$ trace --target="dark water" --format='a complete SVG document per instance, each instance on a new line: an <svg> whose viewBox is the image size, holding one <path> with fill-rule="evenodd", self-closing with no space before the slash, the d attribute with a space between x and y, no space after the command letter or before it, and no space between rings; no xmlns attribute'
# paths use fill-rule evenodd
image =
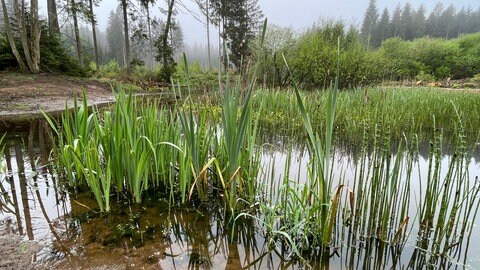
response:
<svg viewBox="0 0 480 270"><path fill-rule="evenodd" d="M114 201L111 214L103 215L97 211L95 202L88 192L66 192L50 166L48 135L44 123L36 125L28 131L8 133L5 143L5 154L0 163L6 170L0 174L0 234L13 233L38 242L44 246L37 256L38 262L60 269L80 268L87 269L98 267L120 269L301 269L309 267L281 252L269 251L272 243L266 243L264 235L256 229L252 221L240 222L233 228L224 217L224 210L215 202L200 203L195 201L187 205L169 205L165 199L152 196L140 205ZM310 266L317 269L372 268L382 269L391 265L392 250L372 241L360 239L353 244L336 240L328 262L318 263L310 262ZM284 171L281 165L285 163L287 156L291 154L290 175L292 179L306 179L308 155L303 147L284 148L278 143L265 152L262 159L266 171L270 171L272 164L276 164L273 177L281 178ZM480 233L477 218L474 222L468 253L464 247L461 259L453 259L446 267L457 268L480 269ZM347 150L339 147L335 152L334 174L348 183L355 173L355 160ZM407 265L414 251L415 239L409 239L401 257L401 265ZM469 165L472 180L480 174L479 157L473 156ZM420 155L416 170L424 172L428 163L427 156ZM412 179L413 190L419 190L420 181ZM447 164L451 158L446 152L441 162ZM338 228L341 234L349 234L344 228Z"/></svg>

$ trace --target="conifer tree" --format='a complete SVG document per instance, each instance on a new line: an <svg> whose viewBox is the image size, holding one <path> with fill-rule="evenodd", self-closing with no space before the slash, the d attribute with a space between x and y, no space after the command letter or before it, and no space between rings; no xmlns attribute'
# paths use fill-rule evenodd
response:
<svg viewBox="0 0 480 270"><path fill-rule="evenodd" d="M400 32L400 36L405 40L413 40L414 36L414 28L412 14L412 10L411 5L407 2L404 6L401 15Z"/></svg>
<svg viewBox="0 0 480 270"><path fill-rule="evenodd" d="M250 52L249 46L255 35L258 26L263 15L258 4L258 0L241 0L237 1L219 0L211 0L210 3L215 23L221 28L221 36L225 43L228 51L230 61L234 66L236 68L240 68L243 60L247 58ZM224 55L223 61L224 67L227 68L228 64Z"/></svg>
<svg viewBox="0 0 480 270"><path fill-rule="evenodd" d="M370 0L369 5L366 11L361 29L361 38L364 43L368 46L372 45L376 45L378 39L376 35L376 29L378 17L378 11L376 5L376 0Z"/></svg>
<svg viewBox="0 0 480 270"><path fill-rule="evenodd" d="M391 37L392 37L392 30L390 22L390 16L389 12L387 8L386 7L383 11L379 21L377 25L375 37L376 36L377 38L374 45L375 47L379 47L380 46L382 41Z"/></svg>
<svg viewBox="0 0 480 270"><path fill-rule="evenodd" d="M426 11L425 7L422 3L414 14L412 20L413 20L414 30L413 38L420 38L424 36L425 35L426 21Z"/></svg>

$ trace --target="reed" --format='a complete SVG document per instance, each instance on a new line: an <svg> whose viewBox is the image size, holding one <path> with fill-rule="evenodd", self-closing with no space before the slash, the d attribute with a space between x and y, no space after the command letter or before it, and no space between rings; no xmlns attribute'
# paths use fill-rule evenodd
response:
<svg viewBox="0 0 480 270"><path fill-rule="evenodd" d="M457 116L452 102L456 106L468 137L474 139L479 134L477 124L480 120L480 97L477 93L454 90L415 88L376 87L372 88L346 90L337 92L337 102L335 126L334 131L335 136L358 144L363 130L363 123L367 122L369 127L373 128L376 124L386 125L390 127L392 138L401 138L405 132L407 135L416 134L423 140L429 139L433 128L431 117L436 116L436 127L443 129L447 140L452 140L454 131L451 123ZM266 130L273 129L288 136L294 135L298 136L298 130L302 128L302 122L299 118L300 113L296 104L296 98L293 90L278 90L258 89L251 102L254 109L261 103L264 108L269 108L258 115L260 128ZM325 128L326 122L326 114L322 113L327 107L328 91L302 91L301 95L305 106L315 131L319 131ZM372 128L369 133L375 132ZM306 133L300 133L305 137Z"/></svg>
<svg viewBox="0 0 480 270"><path fill-rule="evenodd" d="M221 191L230 211L240 210L238 201L253 203L256 195L256 174L258 170L259 153L256 146L256 128L252 120L249 102L251 93L244 97L241 105L239 88L232 88L227 91L223 113L223 126L219 127L213 116L205 111L195 111L193 103L178 109L159 105L157 101L148 101L142 103L133 96L122 92L116 95L116 103L108 110L101 112L94 108L88 109L85 95L80 106L75 102L72 112L66 110L59 124L46 115L48 121L58 135L58 147L54 152L58 153L58 172L67 178L70 186L75 188L85 186L90 189L98 204L101 211L109 211L111 195L116 194L118 198L125 194L137 203L142 203L144 192L148 190L167 191L171 202L179 199L182 203L193 197L205 200L208 194L218 194L217 190Z"/></svg>

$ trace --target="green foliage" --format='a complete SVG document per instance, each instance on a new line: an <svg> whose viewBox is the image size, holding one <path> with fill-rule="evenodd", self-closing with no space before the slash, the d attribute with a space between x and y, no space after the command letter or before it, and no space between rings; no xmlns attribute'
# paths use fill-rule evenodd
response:
<svg viewBox="0 0 480 270"><path fill-rule="evenodd" d="M259 50L262 52L262 57L260 60L258 70L258 76L262 84L267 87L271 88L288 86L290 82L289 74L283 62L282 54L288 59L293 59L297 45L297 38L293 28L287 28L271 25L268 28L265 34L265 40L264 47ZM257 52L260 48L254 48L255 42L252 46Z"/></svg>
<svg viewBox="0 0 480 270"><path fill-rule="evenodd" d="M425 71L421 71L417 74L416 79L417 81L428 82L433 82L435 81L435 77L432 75L428 73L423 72Z"/></svg>
<svg viewBox="0 0 480 270"><path fill-rule="evenodd" d="M390 73L392 79L395 80L410 78L416 76L419 71L423 69L422 64L419 62L414 60L413 53L413 49L411 43L406 42L399 38L391 38L384 41L379 51L385 59L390 60L388 66L386 67L388 72Z"/></svg>
<svg viewBox="0 0 480 270"><path fill-rule="evenodd" d="M385 40L379 50L384 58L388 61L387 69L390 74L392 79L413 79L420 75L420 77L427 75L433 76L437 80L450 77L454 79L468 78L474 75L480 71L478 63L480 59L480 34L471 34L458 39L450 40L446 40L435 38L422 38L411 41L405 41L399 38L392 38Z"/></svg>
<svg viewBox="0 0 480 270"><path fill-rule="evenodd" d="M46 25L42 23L42 34L40 38L40 69L46 72L58 72L73 76L86 76L87 74L86 70L81 67L76 60L69 55L68 54L59 38L48 34L48 29ZM16 68L18 64L12 52L9 44L5 36L0 33L0 70L10 67L11 68ZM23 48L19 39L15 41L18 49L22 54Z"/></svg>
<svg viewBox="0 0 480 270"><path fill-rule="evenodd" d="M328 22L321 26L313 29L301 36L298 42L297 53L290 59L288 59L291 63L293 74L296 80L306 88L313 88L320 87L327 88L333 83L335 76L334 71L336 67L337 55L337 39L340 39L340 68L342 72L342 79L339 86L341 88L354 87L373 83L383 77L381 63L377 55L368 51L358 40L358 32L353 28L347 29L345 25L341 22Z"/></svg>
<svg viewBox="0 0 480 270"><path fill-rule="evenodd" d="M459 79L471 77L480 72L480 33L467 35L457 39L447 40L436 38L422 38L411 41L406 41L398 37L386 39L378 49L369 49L358 39L362 37L354 27L348 28L343 22L326 22L309 30L303 34L297 37L287 28L274 27L266 35L266 46L264 50L264 57L260 59L259 78L265 87L275 87L288 85L292 79L281 63L281 55L284 55L291 64L294 79L305 89L318 88L328 88L334 80L335 58L336 47L334 38L340 38L341 45L340 52L340 66L342 79L339 86L343 89L374 84L386 80L410 80L419 79L427 81L443 80L448 78Z"/></svg>
<svg viewBox="0 0 480 270"><path fill-rule="evenodd" d="M354 144L360 143L358 134L364 129L363 125L367 126L367 132L374 133L373 127L377 124L389 125L391 138L399 138L406 134L416 133L420 139L428 138L433 128L432 121L434 116L436 120L436 127L444 130L445 134L450 136L455 134L451 124L457 107L466 133L472 138L478 134L478 124L480 117L480 96L476 93L437 90L426 88L366 88L339 92L337 97L336 122L334 131L337 137L341 137L345 141L350 141ZM290 91L276 91L258 90L251 102L255 112L262 104L264 108L269 108L258 115L260 130L275 130L277 134L305 137L305 133L299 131L302 127L298 109L295 105L295 95ZM328 94L324 91L302 91L301 93L307 111L315 128L320 132L324 128L326 121L325 115L319 112L326 107ZM403 113L397 113L400 107Z"/></svg>
<svg viewBox="0 0 480 270"><path fill-rule="evenodd" d="M105 65L101 65L98 70L97 76L99 77L106 78L114 79L119 77L121 73L125 72L124 68L120 67L120 66L116 60L112 60Z"/></svg>
<svg viewBox="0 0 480 270"><path fill-rule="evenodd" d="M460 50L459 56L452 70L455 72L454 76L458 78L468 78L480 73L480 65L477 63L480 63L480 32L477 33L466 35L459 38L457 42Z"/></svg>
<svg viewBox="0 0 480 270"><path fill-rule="evenodd" d="M249 54L254 51L250 49L251 42L254 38L263 16L263 15L259 7L258 0L240 0L234 1L212 0L210 2L213 20L218 24L222 26L222 37L225 42L226 49L228 53L228 57L224 57L223 62L224 68L228 69L232 63L236 69L241 69L249 58Z"/></svg>
<svg viewBox="0 0 480 270"><path fill-rule="evenodd" d="M68 75L75 76L86 76L86 70L79 65L78 61L73 58L69 55L67 53L63 47L60 40L57 36L47 34L47 28L44 24L40 41L41 59L41 69L45 71L54 72L59 72L64 73Z"/></svg>
<svg viewBox="0 0 480 270"><path fill-rule="evenodd" d="M480 73L478 74L477 74L470 80L475 83L479 83L480 85Z"/></svg>
<svg viewBox="0 0 480 270"><path fill-rule="evenodd" d="M15 58L11 51L7 38L3 33L0 33L0 70L4 70L8 67L16 67L17 63Z"/></svg>
<svg viewBox="0 0 480 270"><path fill-rule="evenodd" d="M422 71L433 75L438 79L443 79L453 75L451 70L458 58L459 52L459 48L457 43L452 41L446 41L438 39L424 38L413 41L412 46L412 50L414 53L413 58L418 62L422 63L424 69L417 70L417 72Z"/></svg>

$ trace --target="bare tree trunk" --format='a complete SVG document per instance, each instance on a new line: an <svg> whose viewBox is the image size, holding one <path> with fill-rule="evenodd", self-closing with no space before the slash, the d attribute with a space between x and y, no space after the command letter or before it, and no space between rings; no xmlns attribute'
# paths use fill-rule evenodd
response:
<svg viewBox="0 0 480 270"><path fill-rule="evenodd" d="M73 19L74 25L74 29L76 45L77 55L79 63L83 66L82 50L80 37L78 24L77 11L77 7L75 1L76 0L70 0L70 4L71 12Z"/></svg>
<svg viewBox="0 0 480 270"><path fill-rule="evenodd" d="M176 1L172 0L168 0L168 4L167 19L165 23L164 33L163 40L163 50L164 58L163 56L164 67L168 66L168 58L166 54L166 49L168 45L168 39L170 28L171 28L173 11L174 3Z"/></svg>
<svg viewBox="0 0 480 270"><path fill-rule="evenodd" d="M22 72L26 72L28 70L16 46L10 26L10 22L9 20L8 13L6 5L5 0L1 0L2 7L4 20L5 27L8 40L13 53Z"/></svg>
<svg viewBox="0 0 480 270"><path fill-rule="evenodd" d="M40 37L41 33L40 28L40 23L38 17L38 0L31 0L30 4L31 6L31 10L30 14L31 18L30 49L31 56L32 62L32 73L36 73L40 72Z"/></svg>
<svg viewBox="0 0 480 270"><path fill-rule="evenodd" d="M49 34L53 36L55 35L59 36L60 34L60 30L58 20L58 15L57 11L56 2L55 0L47 0L48 20L49 30Z"/></svg>
<svg viewBox="0 0 480 270"><path fill-rule="evenodd" d="M22 4L18 3L18 0L14 0L14 5L13 3L14 8L15 16L17 20L19 29L19 33L20 35L24 53L28 67L30 71L32 70L31 65L31 58L28 41L26 27L25 28L24 11L24 3L22 0Z"/></svg>
<svg viewBox="0 0 480 270"><path fill-rule="evenodd" d="M153 69L153 60L154 62L152 39L151 25L151 21L149 9L149 4L148 2L146 7L147 15L148 32L149 38L149 67L150 73Z"/></svg>
<svg viewBox="0 0 480 270"><path fill-rule="evenodd" d="M90 16L90 18L92 26L93 41L95 57L95 61L97 69L98 71L99 66L99 62L98 49L96 31L96 22L94 13L93 8L93 0L89 0Z"/></svg>
<svg viewBox="0 0 480 270"><path fill-rule="evenodd" d="M127 72L129 71L130 57L130 49L129 32L128 23L127 4L127 0L121 0L122 7L123 13L124 32L125 42L125 64L127 67Z"/></svg>
<svg viewBox="0 0 480 270"><path fill-rule="evenodd" d="M209 0L207 0L206 5L206 23L207 41L208 60L208 71L211 71L211 57L210 38L210 22L209 5L210 5Z"/></svg>

